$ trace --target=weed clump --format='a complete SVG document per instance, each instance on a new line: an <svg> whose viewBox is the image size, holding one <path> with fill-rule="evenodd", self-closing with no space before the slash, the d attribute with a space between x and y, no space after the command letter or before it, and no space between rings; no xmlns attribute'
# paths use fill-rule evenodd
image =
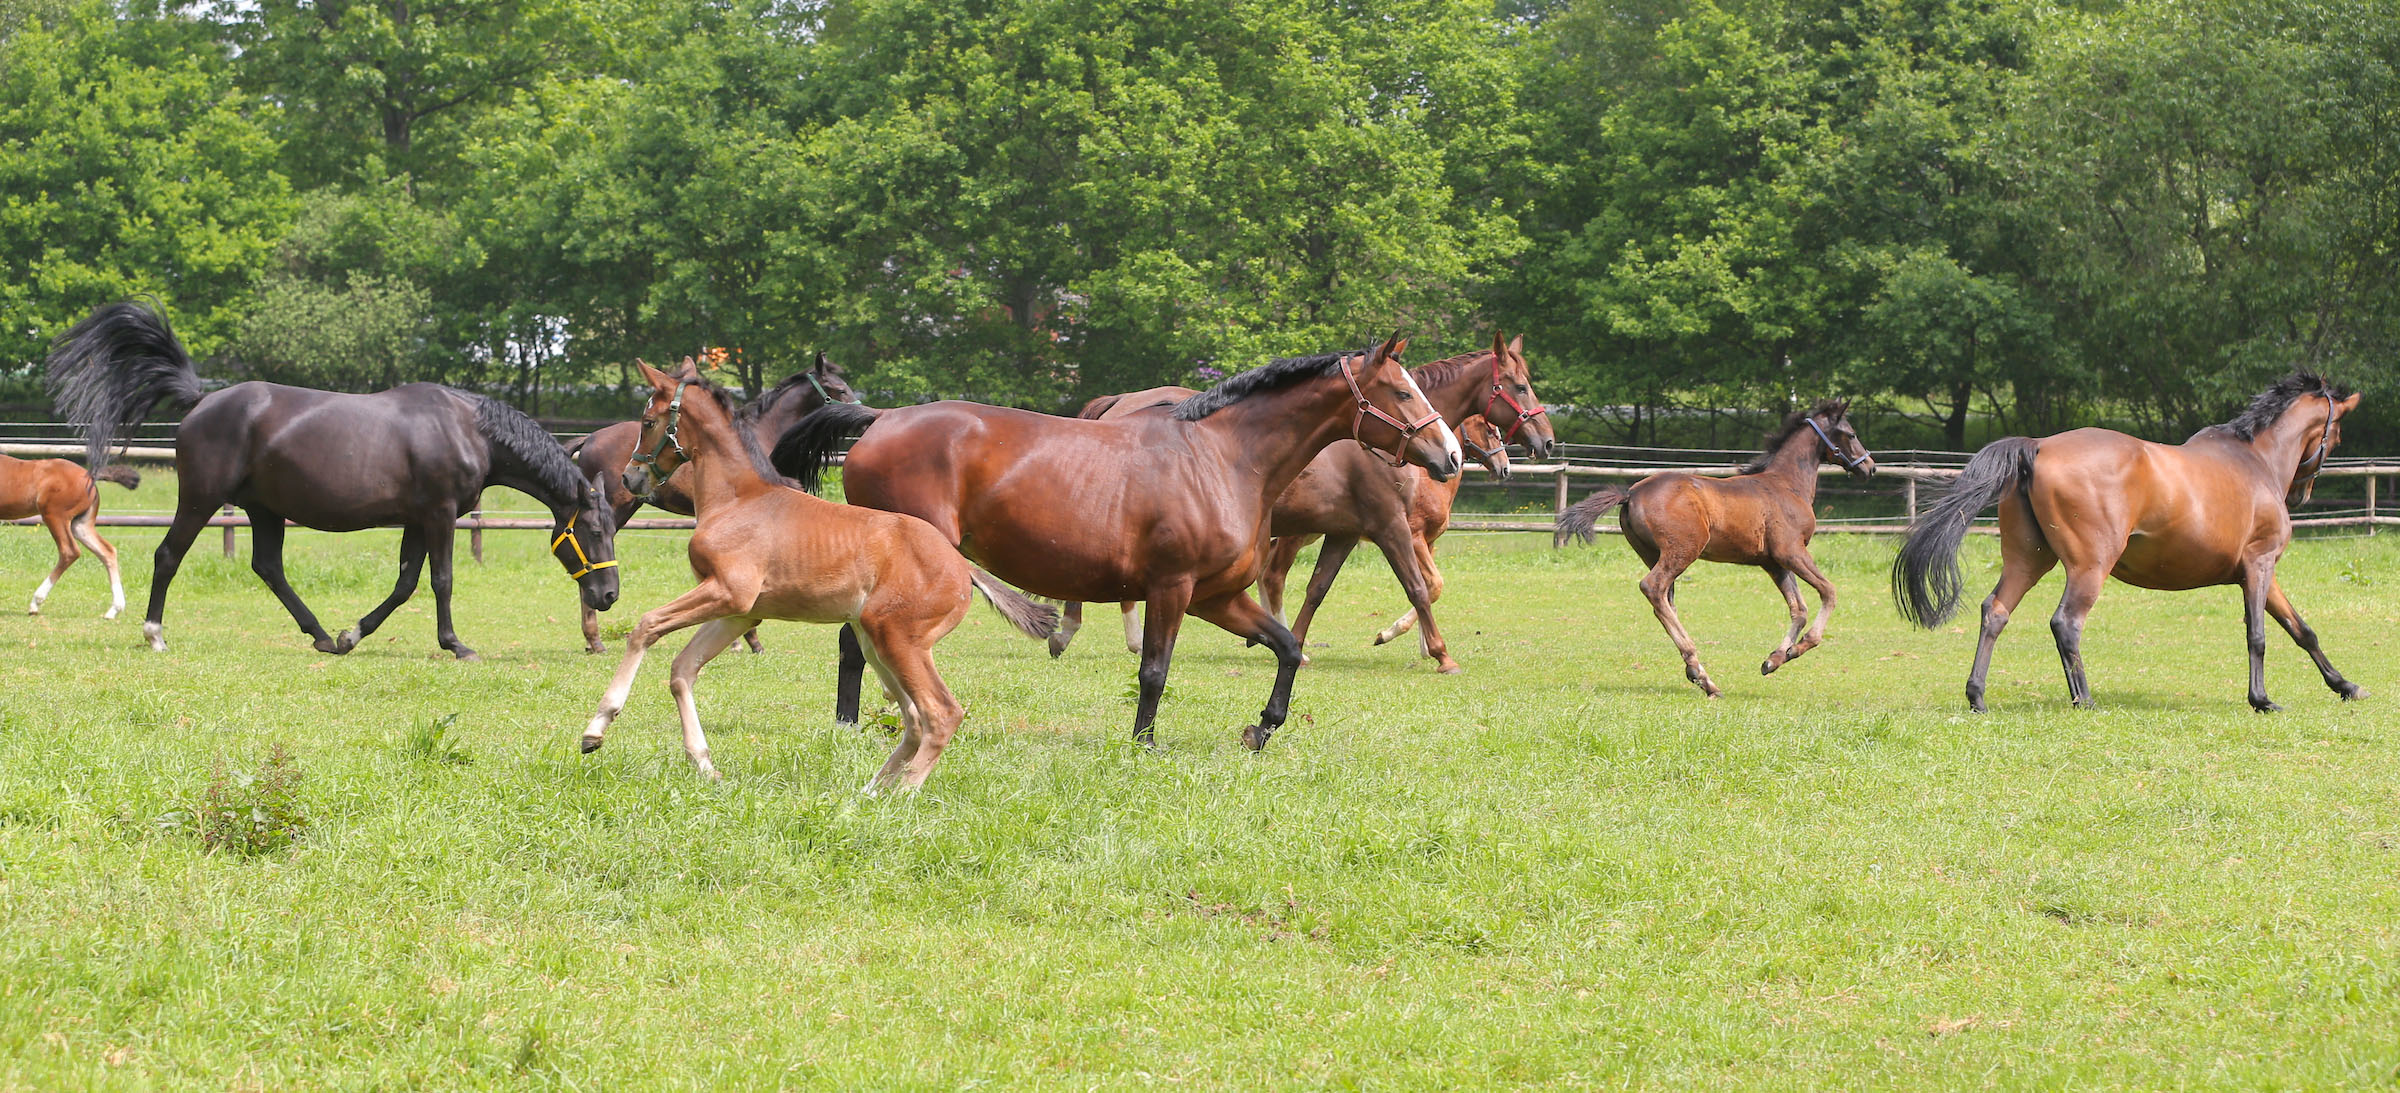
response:
<svg viewBox="0 0 2400 1093"><path fill-rule="evenodd" d="M265 760L250 771L231 768L220 757L198 802L160 815L154 823L163 831L197 838L209 853L228 852L249 857L286 849L306 834L311 825L301 807L297 788L303 778L283 744L275 743Z"/></svg>

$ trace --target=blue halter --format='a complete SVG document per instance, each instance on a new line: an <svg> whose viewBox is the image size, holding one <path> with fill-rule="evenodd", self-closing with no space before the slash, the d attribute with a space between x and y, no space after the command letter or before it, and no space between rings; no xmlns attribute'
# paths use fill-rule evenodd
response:
<svg viewBox="0 0 2400 1093"><path fill-rule="evenodd" d="M1805 419L1807 423L1825 445L1827 449L1834 459L1847 469L1855 471L1872 455L1864 455L1854 460L1844 454L1812 416Z"/></svg>

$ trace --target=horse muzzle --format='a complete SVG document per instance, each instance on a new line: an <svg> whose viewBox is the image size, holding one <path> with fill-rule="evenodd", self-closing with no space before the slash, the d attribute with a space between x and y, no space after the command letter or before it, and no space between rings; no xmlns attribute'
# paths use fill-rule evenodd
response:
<svg viewBox="0 0 2400 1093"><path fill-rule="evenodd" d="M636 498L648 498L653 493L654 483L652 477L647 467L637 465L627 469L621 477L622 484L627 491Z"/></svg>
<svg viewBox="0 0 2400 1093"><path fill-rule="evenodd" d="M584 605L599 613L609 611L618 600L620 595L619 579L612 568L595 571L578 580L580 597Z"/></svg>

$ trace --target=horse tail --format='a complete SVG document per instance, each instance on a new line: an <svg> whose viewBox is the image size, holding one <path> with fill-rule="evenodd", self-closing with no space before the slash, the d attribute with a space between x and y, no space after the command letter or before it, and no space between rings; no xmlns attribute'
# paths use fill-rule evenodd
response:
<svg viewBox="0 0 2400 1093"><path fill-rule="evenodd" d="M1060 615L1056 609L1038 602L1001 582L982 568L970 566L972 584L986 596L991 605L1019 631L1029 637L1039 640L1048 638L1059 629Z"/></svg>
<svg viewBox="0 0 2400 1093"><path fill-rule="evenodd" d="M1968 462L1949 490L1920 513L1911 524L1894 562L1891 579L1895 605L1903 619L1928 630L1947 621L1956 612L1963 583L1956 555L1974 517L2012 490L2021 490L2030 484L2038 440L2012 436L1987 445Z"/></svg>
<svg viewBox="0 0 2400 1093"><path fill-rule="evenodd" d="M88 466L96 476L109 462L109 450L119 434L144 420L159 401L168 399L179 412L198 402L205 393L189 356L157 308L128 299L104 305L53 342L46 366L46 384L59 411L85 435Z"/></svg>
<svg viewBox="0 0 2400 1093"><path fill-rule="evenodd" d="M109 482L130 490L139 488L141 477L138 471L128 465L112 464L89 473L94 482Z"/></svg>
<svg viewBox="0 0 2400 1093"><path fill-rule="evenodd" d="M811 493L818 492L823 474L843 440L870 425L885 411L853 403L829 403L809 413L784 431L773 448L771 463L777 471L799 483L801 488Z"/></svg>
<svg viewBox="0 0 2400 1093"><path fill-rule="evenodd" d="M1629 490L1614 486L1601 489L1559 513L1554 534L1554 546L1563 546L1571 537L1588 544L1594 540L1598 521L1603 514L1625 503L1629 496Z"/></svg>
<svg viewBox="0 0 2400 1093"><path fill-rule="evenodd" d="M1101 418L1107 411L1115 406L1124 396L1120 393L1102 396L1089 400L1076 415L1078 418L1096 420Z"/></svg>

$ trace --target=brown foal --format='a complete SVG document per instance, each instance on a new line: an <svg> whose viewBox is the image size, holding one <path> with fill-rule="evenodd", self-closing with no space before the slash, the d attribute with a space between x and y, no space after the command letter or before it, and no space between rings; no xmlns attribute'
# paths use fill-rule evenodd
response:
<svg viewBox="0 0 2400 1093"><path fill-rule="evenodd" d="M1624 504L1623 537L1651 569L1639 585L1684 661L1687 678L1713 699L1723 694L1701 664L1696 647L1674 609L1675 581L1697 560L1751 565L1764 569L1784 596L1791 618L1786 637L1760 667L1767 675L1820 644L1836 601L1835 589L1807 551L1816 524L1814 508L1820 463L1835 462L1860 478L1874 474L1875 462L1846 420L1848 400L1827 400L1807 412L1792 414L1769 440L1764 453L1732 478L1712 478L1684 472L1656 474L1629 487L1602 489L1559 514L1556 539L1592 541L1600 515ZM1804 580L1819 594L1820 608L1811 624L1797 584Z"/></svg>
<svg viewBox="0 0 2400 1093"><path fill-rule="evenodd" d="M769 619L848 624L887 692L900 706L904 729L899 743L866 790L919 787L953 736L965 713L935 670L930 649L960 623L978 586L1017 628L1040 639L1056 624L1053 612L978 574L939 532L917 517L832 503L801 492L773 472L753 434L737 427L724 394L688 367L674 377L642 364L642 374L653 386L627 487L641 495L678 470L698 523L687 550L699 586L641 618L627 640L627 653L581 739L583 752L599 749L608 724L621 712L648 646L664 635L695 624L703 627L673 662L668 686L678 705L687 756L705 776L718 778L697 714L692 687L702 667L760 621Z"/></svg>
<svg viewBox="0 0 2400 1093"><path fill-rule="evenodd" d="M2231 422L2202 429L2178 446L2151 443L2111 430L2087 428L2041 438L2006 438L1983 448L1965 467L1951 490L1918 516L1893 567L1894 600L1903 617L1929 628L1945 622L1956 609L1962 586L1955 555L1974 515L1998 502L2002 576L1983 606L1977 649L1965 691L1972 710L1983 712L1986 677L1995 643L2021 597L2053 567L2064 565L2067 586L2050 623L2074 705L2093 706L2080 652L2081 631L2107 577L2151 589L2179 590L2235 583L2243 592L2249 665L2248 702L2261 713L2279 709L2264 690L2264 616L2271 615L2314 662L2327 686L2346 701L2364 694L2333 667L2275 579L2275 568L2292 535L2290 507L2304 501L2340 436L2339 420L2356 406L2359 398L2310 373L2296 372L2272 385Z"/></svg>
<svg viewBox="0 0 2400 1093"><path fill-rule="evenodd" d="M84 466L65 459L24 460L0 454L0 519L15 519L38 516L55 541L58 561L33 595L27 613L36 615L61 576L79 557L78 542L100 557L110 581L112 601L104 619L115 619L126 603L115 549L95 531L99 505L96 482L105 480L130 490L139 486L140 474L127 466L109 464L97 475L88 474Z"/></svg>

